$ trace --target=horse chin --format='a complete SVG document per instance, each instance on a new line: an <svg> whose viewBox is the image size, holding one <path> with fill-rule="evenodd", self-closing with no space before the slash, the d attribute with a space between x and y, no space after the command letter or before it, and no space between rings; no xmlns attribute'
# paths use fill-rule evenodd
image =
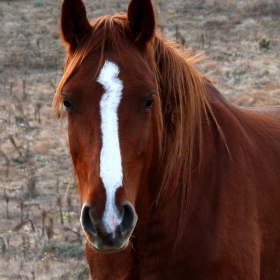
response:
<svg viewBox="0 0 280 280"><path fill-rule="evenodd" d="M90 247L92 249L97 252L102 253L108 254L121 252L121 251L125 250L128 246L129 242L129 238L128 240L126 240L122 246L118 248L110 247L103 248L101 249L96 246L98 245L96 245L89 240L87 240Z"/></svg>

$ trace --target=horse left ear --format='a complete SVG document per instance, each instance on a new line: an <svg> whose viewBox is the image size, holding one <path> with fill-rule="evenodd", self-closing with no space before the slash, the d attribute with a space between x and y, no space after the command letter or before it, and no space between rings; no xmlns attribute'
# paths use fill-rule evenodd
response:
<svg viewBox="0 0 280 280"><path fill-rule="evenodd" d="M155 29L156 22L155 20L155 16L153 6L151 0L131 0L128 7L128 11L127 15L129 23L130 28L132 33L133 39L135 42L146 43L153 37Z"/></svg>
<svg viewBox="0 0 280 280"><path fill-rule="evenodd" d="M70 48L70 52L75 50L80 42L89 31L91 27L86 15L86 10L83 1L79 0L64 0L62 5L61 18L61 25L62 37L65 42Z"/></svg>

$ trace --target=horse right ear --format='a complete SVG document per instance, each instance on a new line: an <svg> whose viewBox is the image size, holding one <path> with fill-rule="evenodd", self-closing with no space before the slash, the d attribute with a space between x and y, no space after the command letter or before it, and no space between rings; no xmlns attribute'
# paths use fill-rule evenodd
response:
<svg viewBox="0 0 280 280"><path fill-rule="evenodd" d="M155 17L153 6L151 0L131 0L129 4L128 9L127 15L129 24L132 34L133 38L135 42L145 43L149 41L154 35L156 22Z"/></svg>
<svg viewBox="0 0 280 280"><path fill-rule="evenodd" d="M70 52L74 52L80 42L90 30L91 26L87 18L86 14L86 10L83 1L79 0L64 0L62 5L61 18L61 27L62 37L64 41L69 48Z"/></svg>

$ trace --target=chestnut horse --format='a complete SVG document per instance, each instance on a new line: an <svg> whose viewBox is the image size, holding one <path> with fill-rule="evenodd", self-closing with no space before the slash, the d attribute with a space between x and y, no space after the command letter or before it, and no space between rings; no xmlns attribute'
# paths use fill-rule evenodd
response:
<svg viewBox="0 0 280 280"><path fill-rule="evenodd" d="M62 8L61 21L62 36L67 48L68 57L63 76L54 99L55 110L65 107L67 112L70 150L75 170L77 174L82 204L80 221L87 239L86 254L92 279L243 279L280 279L280 109L276 107L259 109L239 108L225 99L207 78L196 71L192 64L201 58L180 49L176 44L167 41L157 32L153 7L150 0L130 0L127 14L106 15L89 23L82 0L64 0Z"/></svg>

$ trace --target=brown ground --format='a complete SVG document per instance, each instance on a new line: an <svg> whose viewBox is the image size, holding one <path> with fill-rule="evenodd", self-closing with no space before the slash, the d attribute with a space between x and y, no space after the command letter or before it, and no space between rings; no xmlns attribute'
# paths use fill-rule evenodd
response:
<svg viewBox="0 0 280 280"><path fill-rule="evenodd" d="M83 251L84 238L79 226L78 219L80 206L78 194L72 180L67 196L66 191L72 166L69 155L66 129L68 124L53 121L51 115L51 103L55 88L61 76L64 58L64 49L59 38L59 18L61 1L51 0L2 1L0 6L0 193L0 279L88 279L88 273ZM186 46L192 45L194 50L203 49L209 57L197 66L202 72L213 80L219 90L232 101L241 106L280 105L280 0L247 0L243 1L215 0L202 0L198 1L184 0L154 0L159 26L166 37L176 40ZM105 0L86 0L89 18L94 18L100 15L126 10L127 1ZM265 47L268 40L269 46Z"/></svg>

